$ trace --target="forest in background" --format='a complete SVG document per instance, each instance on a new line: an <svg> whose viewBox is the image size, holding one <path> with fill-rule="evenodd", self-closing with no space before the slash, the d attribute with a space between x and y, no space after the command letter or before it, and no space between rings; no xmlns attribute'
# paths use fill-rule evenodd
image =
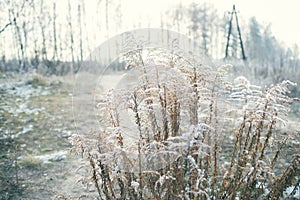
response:
<svg viewBox="0 0 300 200"><path fill-rule="evenodd" d="M132 22L124 21L129 11L124 10L126 2L120 0L112 1L107 0L89 1L61 1L53 0L49 1L19 0L11 1L5 0L0 2L0 53L1 59L0 66L1 72L10 71L23 72L34 70L41 74L48 75L54 74L59 75L77 72L82 62L87 59L93 50L104 41L117 34L126 31L139 28L160 28L179 32L194 40L204 53L215 61L224 62L225 50L228 34L230 15L229 11L232 5L228 5L228 10L224 11L224 15L220 16L214 6L208 3L199 4L193 3L188 4L180 3L160 13L160 27L153 27L150 18L146 19L142 18ZM242 69L236 69L246 74L251 74L256 81L271 83L277 82L287 79L297 82L296 78L299 74L299 48L296 44L292 46L288 46L274 35L271 28L271 24L263 24L253 16L247 22L243 18L243 13L238 12L239 21L247 62L242 64ZM240 43L234 22L230 42L229 54L225 62L239 66L241 62L236 62L241 58Z"/></svg>

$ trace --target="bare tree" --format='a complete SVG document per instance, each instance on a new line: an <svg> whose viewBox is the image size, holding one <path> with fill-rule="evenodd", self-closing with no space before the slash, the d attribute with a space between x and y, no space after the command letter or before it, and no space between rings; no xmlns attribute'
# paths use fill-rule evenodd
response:
<svg viewBox="0 0 300 200"><path fill-rule="evenodd" d="M82 10L82 17L83 25L85 32L84 31L85 37L85 42L84 42L86 46L85 48L87 49L84 49L88 51L88 54L92 53L91 52L90 41L88 35L87 23L86 14L86 8L85 4L86 5L84 0L82 2L81 0Z"/></svg>
<svg viewBox="0 0 300 200"><path fill-rule="evenodd" d="M53 15L52 13L53 20L52 18L53 26L53 44L54 48L53 53L53 58L52 58L55 62L58 58L58 54L57 39L57 32L56 28L57 30L56 26L57 28L56 21L57 17L56 10L56 1L54 1L53 4Z"/></svg>
<svg viewBox="0 0 300 200"><path fill-rule="evenodd" d="M10 22L5 25L0 29L0 33L4 32L5 30L6 29L13 24L11 23L13 22Z"/></svg>
<svg viewBox="0 0 300 200"><path fill-rule="evenodd" d="M21 28L18 23L17 20L19 18L20 14L23 10L25 6L26 1L23 1L19 10L15 2L13 2L7 1L7 5L9 5L9 10L8 8L9 14L9 18L10 22L14 27L15 33L14 35L19 47L18 52L18 57L20 69L18 70L23 71L25 68L25 56L24 45L21 32Z"/></svg>
<svg viewBox="0 0 300 200"><path fill-rule="evenodd" d="M72 19L71 4L70 0L68 0L68 15L67 19L69 28L70 40L70 47L71 53L72 65L73 73L75 72L74 69L75 64L74 51L74 37L72 23Z"/></svg>
<svg viewBox="0 0 300 200"><path fill-rule="evenodd" d="M109 0L106 0L105 5L105 16L106 24L106 28L107 34L106 32L107 36L106 34L107 39L109 36L109 16L108 18L109 12Z"/></svg>
<svg viewBox="0 0 300 200"><path fill-rule="evenodd" d="M40 15L38 17L38 21L40 26L42 39L42 58L44 61L49 59L47 57L46 38L46 28L47 24L45 24L46 20L45 21L46 17L46 13L44 7L44 0L41 0L40 5Z"/></svg>
<svg viewBox="0 0 300 200"><path fill-rule="evenodd" d="M82 31L82 21L81 10L81 6L79 2L78 7L78 19L79 35L79 45L80 55L79 62L82 63L83 61L83 46Z"/></svg>
<svg viewBox="0 0 300 200"><path fill-rule="evenodd" d="M33 46L33 57L31 63L36 69L39 63L39 53L38 34L39 36L37 28L34 28L33 31L32 37L33 41L32 40ZM36 2L33 1L32 3L33 13L32 26L35 27L37 27L39 23L37 17L36 17L38 14L36 8Z"/></svg>

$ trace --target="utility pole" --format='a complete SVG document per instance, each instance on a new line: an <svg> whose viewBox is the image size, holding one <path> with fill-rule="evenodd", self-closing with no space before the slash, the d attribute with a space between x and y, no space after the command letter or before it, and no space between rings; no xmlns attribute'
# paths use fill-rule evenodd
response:
<svg viewBox="0 0 300 200"><path fill-rule="evenodd" d="M225 53L225 60L228 56L228 52L230 39L230 35L232 34L232 24L233 18L234 16L232 15L235 15L235 17L237 28L240 44L242 54L242 58L245 62L246 59L243 43L240 29L238 21L237 13L235 7L235 5L233 5L233 9L232 12L230 12L231 15L229 24L229 28L228 32L226 48Z"/></svg>

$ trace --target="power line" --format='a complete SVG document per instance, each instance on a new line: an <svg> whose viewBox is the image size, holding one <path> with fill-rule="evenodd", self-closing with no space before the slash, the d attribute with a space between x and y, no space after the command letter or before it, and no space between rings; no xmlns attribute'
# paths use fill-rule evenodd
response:
<svg viewBox="0 0 300 200"><path fill-rule="evenodd" d="M235 17L237 28L240 44L242 55L242 59L245 60L246 60L246 58L243 44L240 28L239 26L237 13L235 7L235 5L233 5L233 9L232 12L230 12L231 15L229 23L229 28L227 37L227 41L225 53L225 60L228 56L228 52L229 48L230 37L232 34L232 22L234 18L235 15Z"/></svg>

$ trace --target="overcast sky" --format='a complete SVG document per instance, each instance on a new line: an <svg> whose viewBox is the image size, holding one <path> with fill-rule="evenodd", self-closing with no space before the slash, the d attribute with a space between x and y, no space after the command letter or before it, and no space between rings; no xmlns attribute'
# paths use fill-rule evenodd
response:
<svg viewBox="0 0 300 200"><path fill-rule="evenodd" d="M213 2L215 6L219 11L223 10L228 9L228 5L236 4L237 9L240 11L239 15L241 15L245 18L250 18L248 17L255 16L259 22L268 23L272 23L272 31L275 36L279 39L285 41L289 46L296 42L300 47L300 22L299 24L300 16L300 0L225 0L210 0L210 2Z"/></svg>

